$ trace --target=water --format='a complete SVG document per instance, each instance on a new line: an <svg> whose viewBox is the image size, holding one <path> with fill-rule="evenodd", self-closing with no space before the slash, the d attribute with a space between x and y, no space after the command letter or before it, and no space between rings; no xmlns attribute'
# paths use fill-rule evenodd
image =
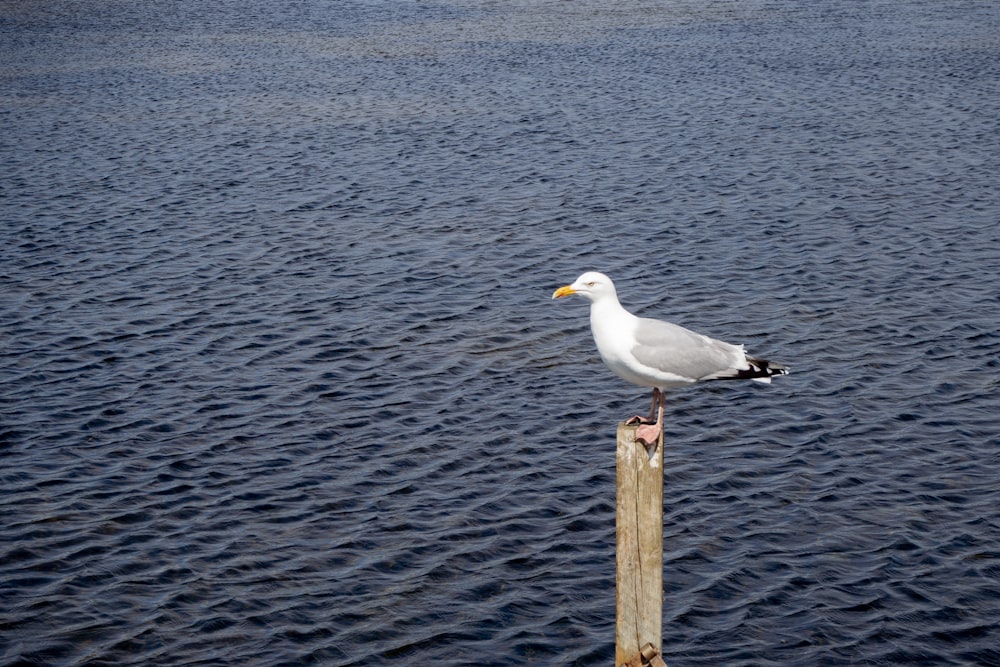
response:
<svg viewBox="0 0 1000 667"><path fill-rule="evenodd" d="M582 301L550 301L551 291L591 267L611 274L626 306L738 343L793 368L772 385L703 386L670 394L665 452L664 652L669 665L1000 665L1000 413L997 399L1000 307L1000 121L1000 8L989 2L609 2L212 2L20 2L0 1L0 328L3 337L0 513L0 665L607 665L614 653L614 436L617 420L647 408L647 393L617 380L596 361Z"/></svg>

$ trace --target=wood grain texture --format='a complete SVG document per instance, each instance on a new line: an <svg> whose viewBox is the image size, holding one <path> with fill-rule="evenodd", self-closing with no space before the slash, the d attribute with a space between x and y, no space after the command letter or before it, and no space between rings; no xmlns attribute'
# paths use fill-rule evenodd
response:
<svg viewBox="0 0 1000 667"><path fill-rule="evenodd" d="M662 431L656 447L650 454L635 438L635 427L620 423L617 430L616 593L616 665L626 664L649 642L660 652L663 596L662 587L662 530L663 504Z"/></svg>

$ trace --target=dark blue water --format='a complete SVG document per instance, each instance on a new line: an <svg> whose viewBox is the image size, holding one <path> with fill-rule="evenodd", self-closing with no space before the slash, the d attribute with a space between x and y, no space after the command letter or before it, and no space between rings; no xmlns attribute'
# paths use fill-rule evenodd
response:
<svg viewBox="0 0 1000 667"><path fill-rule="evenodd" d="M590 268L611 274L627 307L723 338L793 368L773 385L703 386L670 394L665 454L664 654L671 665L1000 665L1000 5L982 1L457 2L24 2L0 0L0 418L0 665L609 665L614 655L614 437L617 420L646 409L648 394L615 378L596 361L583 301L551 302L551 290Z"/></svg>

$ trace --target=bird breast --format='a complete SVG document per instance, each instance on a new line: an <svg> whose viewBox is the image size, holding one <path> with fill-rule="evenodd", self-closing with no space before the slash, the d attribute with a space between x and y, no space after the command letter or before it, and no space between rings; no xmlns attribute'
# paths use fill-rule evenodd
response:
<svg viewBox="0 0 1000 667"><path fill-rule="evenodd" d="M631 346L634 339L634 332L638 322L637 318L623 309L610 309L592 308L591 319L591 330L600 356L604 364L614 373L627 381L640 386L657 386L646 377L636 372L637 363L632 353Z"/></svg>

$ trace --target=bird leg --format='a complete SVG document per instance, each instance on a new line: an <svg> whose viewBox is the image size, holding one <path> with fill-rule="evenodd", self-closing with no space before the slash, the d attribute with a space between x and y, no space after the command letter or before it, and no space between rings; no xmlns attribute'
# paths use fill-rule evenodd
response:
<svg viewBox="0 0 1000 667"><path fill-rule="evenodd" d="M654 424L658 406L659 406L662 392L657 388L653 389L651 406L649 416L645 417L637 415L627 420L625 425L642 424Z"/></svg>
<svg viewBox="0 0 1000 667"><path fill-rule="evenodd" d="M665 393L654 387L653 394L653 398L650 417L646 419L636 416L625 423L629 424L638 423L636 431L636 439L641 441L648 446L654 446L659 440L662 430L662 420L665 401ZM656 422L652 421L655 414Z"/></svg>

